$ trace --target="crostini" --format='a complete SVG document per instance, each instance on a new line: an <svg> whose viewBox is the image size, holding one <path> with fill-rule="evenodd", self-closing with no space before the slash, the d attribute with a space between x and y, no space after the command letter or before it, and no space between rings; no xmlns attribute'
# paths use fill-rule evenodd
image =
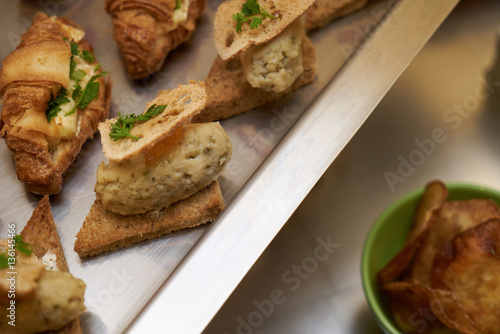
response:
<svg viewBox="0 0 500 334"><path fill-rule="evenodd" d="M215 14L214 31L215 44L219 55L215 60L206 79L208 98L207 108L196 117L196 121L211 121L224 119L242 113L280 98L313 81L316 75L317 62L314 46L306 36L303 19L304 14L313 4L315 0L302 0L298 1L282 0L263 1L251 0L234 0L222 3Z"/></svg>
<svg viewBox="0 0 500 334"><path fill-rule="evenodd" d="M194 227L214 220L223 209L224 204L217 178L221 175L232 154L232 146L229 138L219 123L192 124L191 120L205 108L207 99L205 84L192 81L173 90L161 92L148 106L142 115L120 115L99 125L104 153L110 163L101 163L97 170L96 199L77 236L75 251L82 257L93 256L181 229Z"/></svg>

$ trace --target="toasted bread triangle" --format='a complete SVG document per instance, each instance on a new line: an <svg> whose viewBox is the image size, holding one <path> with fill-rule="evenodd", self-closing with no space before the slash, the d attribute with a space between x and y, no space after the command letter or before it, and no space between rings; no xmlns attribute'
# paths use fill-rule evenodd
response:
<svg viewBox="0 0 500 334"><path fill-rule="evenodd" d="M259 5L269 13L279 18L276 19L264 18L261 24L255 29L251 29L248 23L242 24L242 32L236 33L236 22L231 15L241 12L242 6L248 0L233 0L222 3L218 8L215 14L214 25L214 37L216 48L221 59L225 61L234 57L250 47L250 46L263 44L280 34L283 30L307 11L313 4L315 0L276 0L258 1Z"/></svg>
<svg viewBox="0 0 500 334"><path fill-rule="evenodd" d="M54 220L52 214L49 200L49 196L45 195L39 202L27 224L21 232L24 241L32 245L33 253L40 259L48 252L55 254L57 267L62 271L69 272L67 263ZM63 328L53 331L44 332L43 334L81 334L82 332L79 318L76 318Z"/></svg>
<svg viewBox="0 0 500 334"><path fill-rule="evenodd" d="M75 250L81 257L88 257L122 248L141 241L151 239L177 230L195 227L214 220L223 209L224 205L218 181L214 181L213 183L189 198L177 202L162 210L139 214L124 216L107 211L99 200L95 201L81 228L76 237Z"/></svg>
<svg viewBox="0 0 500 334"><path fill-rule="evenodd" d="M166 105L165 110L160 114L143 123L136 123L132 129L131 134L139 138L137 141L127 137L116 141L110 138L111 125L117 122L117 118L107 120L107 121L100 123L98 127L101 134L101 139L105 156L110 160L115 161L122 161L149 149L162 140L169 136L180 126L190 122L192 118L202 111L205 107L207 102L207 94L204 82L199 82L191 81L186 85L179 85L176 89L164 91L151 102L147 104L147 108L153 105Z"/></svg>

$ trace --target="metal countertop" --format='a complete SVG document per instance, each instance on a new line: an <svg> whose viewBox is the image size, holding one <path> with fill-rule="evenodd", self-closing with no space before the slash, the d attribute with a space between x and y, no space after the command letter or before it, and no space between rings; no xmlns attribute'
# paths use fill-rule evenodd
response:
<svg viewBox="0 0 500 334"><path fill-rule="evenodd" d="M350 142L326 172L236 289L203 333L208 334L278 334L381 333L370 312L363 294L360 275L360 257L365 236L377 216L394 200L436 178L451 182L460 181L486 185L500 190L500 75L493 76L493 81L499 84L488 89L484 83L488 80L488 72L496 61L496 32L500 25L500 1L467 1L463 0L407 69ZM443 129L446 141L428 146L428 153L421 163L417 158L419 148L415 142L429 142L435 129ZM384 175L388 172L397 174L402 160L410 161L411 155L417 164L391 188ZM320 251L317 269L314 265L315 251L330 238L332 254ZM500 74L500 61L497 65Z"/></svg>
<svg viewBox="0 0 500 334"><path fill-rule="evenodd" d="M90 333L120 333L128 330L133 333L157 332L194 333L201 332L319 178L360 127L379 101L459 0L388 0L373 1L363 10L340 20L310 35L318 54L319 69L317 80L288 97L251 112L222 122L233 143L233 159L221 179L221 188L228 207L215 222L206 226L173 234L88 260L82 260L72 251L75 237L94 199L95 170L103 158L98 137L88 141L66 175L62 192L51 198L51 205L71 272L87 282L86 301L88 312L81 317L84 331ZM111 115L142 111L146 101L152 100L159 89L171 88L190 79L204 79L216 54L212 38L212 16L221 0L209 1L207 11L191 41L170 54L166 64L162 70L147 80L133 82L128 77L112 37L111 21L100 0L59 0L19 1L0 0L1 9L0 57L4 57L14 49L20 36L30 25L30 20L38 9L51 14L66 15L83 27L104 69L112 73L113 85ZM7 190L0 197L0 235L5 233L5 223L16 222L18 231L24 226L39 198L27 192L16 178L11 154L2 143L0 153L4 176L0 181L0 187ZM282 123L279 129L271 127L278 118Z"/></svg>

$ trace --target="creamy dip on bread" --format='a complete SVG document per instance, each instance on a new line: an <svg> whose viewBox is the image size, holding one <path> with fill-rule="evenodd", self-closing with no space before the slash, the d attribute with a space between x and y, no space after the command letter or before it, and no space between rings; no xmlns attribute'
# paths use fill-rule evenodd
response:
<svg viewBox="0 0 500 334"><path fill-rule="evenodd" d="M270 92L280 93L288 89L303 72L304 70L302 63L302 37L304 33L301 17L289 26L280 34L267 43L251 47L241 55L241 61L245 77L252 87L256 88L260 88Z"/></svg>
<svg viewBox="0 0 500 334"><path fill-rule="evenodd" d="M184 198L191 196L211 183L222 173L226 164L231 159L232 149L230 140L219 123L204 123L183 125L181 134L172 137L180 137L172 144L172 138L167 138L170 142L155 145L166 146L166 150L159 155L157 147L121 162L110 161L108 165L101 163L97 171L96 195L107 210L123 215L138 214L161 209Z"/></svg>

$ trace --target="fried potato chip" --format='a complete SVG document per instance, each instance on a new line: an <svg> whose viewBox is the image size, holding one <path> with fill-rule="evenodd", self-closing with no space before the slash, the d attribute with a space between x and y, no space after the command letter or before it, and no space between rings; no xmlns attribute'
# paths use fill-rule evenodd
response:
<svg viewBox="0 0 500 334"><path fill-rule="evenodd" d="M431 281L433 287L451 291L462 305L464 310L470 317L480 331L487 333L500 333L500 219L492 219L460 233L447 243L436 256L432 266L431 275Z"/></svg>
<svg viewBox="0 0 500 334"><path fill-rule="evenodd" d="M393 281L383 285L382 288L386 293L395 324L402 331L410 333L430 333L433 329L443 327L437 318L431 310L427 296L422 292L421 287L414 283L399 281Z"/></svg>
<svg viewBox="0 0 500 334"><path fill-rule="evenodd" d="M449 241L458 233L493 218L500 218L500 212L496 203L491 200L474 199L465 201L448 201L444 203L437 218L429 232L423 241L421 246L415 254L411 267L411 277L418 280L422 283L431 286L430 273L433 260L436 255L448 241Z"/></svg>
<svg viewBox="0 0 500 334"><path fill-rule="evenodd" d="M381 288L386 291L395 323L403 332L412 333L434 333L438 328L441 334L446 325L450 329L469 334L476 334L480 333L475 327L468 315L464 312L460 303L454 296L453 292L436 289L432 289L427 286L416 281L407 282L405 281L397 281L384 284Z"/></svg>
<svg viewBox="0 0 500 334"><path fill-rule="evenodd" d="M448 195L448 191L445 185L440 181L433 181L427 185L423 194L419 202L409 234L403 249L398 252L385 267L378 272L377 277L380 283L386 283L397 279L409 265L415 253L428 233L431 226L436 218L441 207L445 201Z"/></svg>

